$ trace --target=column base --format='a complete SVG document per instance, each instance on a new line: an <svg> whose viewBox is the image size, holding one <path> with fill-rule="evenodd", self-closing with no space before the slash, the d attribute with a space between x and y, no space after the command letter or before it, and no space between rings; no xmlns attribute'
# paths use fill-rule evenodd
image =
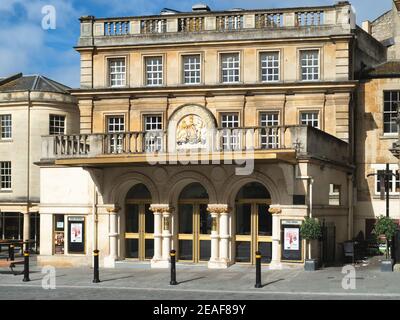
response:
<svg viewBox="0 0 400 320"><path fill-rule="evenodd" d="M208 263L208 268L211 269L225 269L231 266L231 261L227 259L216 259L214 260L210 260Z"/></svg>
<svg viewBox="0 0 400 320"><path fill-rule="evenodd" d="M103 264L105 269L106 268L115 268L115 263L117 259L114 257L110 256L106 256L104 259Z"/></svg>
<svg viewBox="0 0 400 320"><path fill-rule="evenodd" d="M283 266L281 262L279 261L271 261L271 263L269 265L269 269L272 270L282 270L283 268Z"/></svg>
<svg viewBox="0 0 400 320"><path fill-rule="evenodd" d="M151 268L158 269L165 269L170 267L170 262L169 260L161 259L154 259L154 257L151 261Z"/></svg>

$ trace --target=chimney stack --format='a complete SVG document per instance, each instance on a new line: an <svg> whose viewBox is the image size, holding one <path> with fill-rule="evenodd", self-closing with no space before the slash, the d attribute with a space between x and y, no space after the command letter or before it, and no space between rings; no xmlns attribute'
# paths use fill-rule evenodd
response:
<svg viewBox="0 0 400 320"><path fill-rule="evenodd" d="M368 20L363 22L362 23L362 29L369 34L373 33L372 32L372 25L370 21Z"/></svg>

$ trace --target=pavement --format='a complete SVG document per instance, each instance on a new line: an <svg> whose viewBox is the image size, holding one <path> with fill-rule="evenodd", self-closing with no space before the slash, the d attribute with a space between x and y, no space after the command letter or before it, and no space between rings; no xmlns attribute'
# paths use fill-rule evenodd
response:
<svg viewBox="0 0 400 320"><path fill-rule="evenodd" d="M34 258L31 264L30 282L23 282L22 274L14 275L6 268L0 268L0 300L70 299L89 300L205 300L351 300L357 299L370 300L400 300L400 272L382 273L379 269L379 261L382 257L374 257L354 266L347 266L344 271L342 266L325 268L314 272L305 272L302 267L288 268L280 270L271 270L267 267L262 267L262 288L254 289L255 279L255 267L237 264L227 269L221 270L207 269L207 265L177 264L177 277L178 285L170 286L170 269L151 269L149 263L141 263L127 262L119 264L116 269L100 269L100 283L93 283L93 268L55 268L55 277L51 278L49 271L35 265ZM55 289L48 289L53 282ZM18 266L17 270L21 271L23 266Z"/></svg>

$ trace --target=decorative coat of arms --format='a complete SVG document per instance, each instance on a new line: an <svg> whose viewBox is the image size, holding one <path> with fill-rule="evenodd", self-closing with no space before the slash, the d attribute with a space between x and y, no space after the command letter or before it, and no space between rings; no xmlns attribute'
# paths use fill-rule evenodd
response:
<svg viewBox="0 0 400 320"><path fill-rule="evenodd" d="M181 119L177 126L176 133L176 139L178 147L183 149L192 148L201 148L206 146L207 140L207 128L202 120L199 116L195 115L188 115Z"/></svg>

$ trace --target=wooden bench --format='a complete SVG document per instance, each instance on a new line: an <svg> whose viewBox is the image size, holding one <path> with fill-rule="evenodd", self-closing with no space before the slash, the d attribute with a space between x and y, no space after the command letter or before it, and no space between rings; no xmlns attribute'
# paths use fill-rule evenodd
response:
<svg viewBox="0 0 400 320"><path fill-rule="evenodd" d="M18 259L13 261L6 259L8 260L0 260L0 267L6 267L10 268L14 275L17 274L14 271L15 266L18 265L22 265L24 264L24 260L22 259Z"/></svg>

